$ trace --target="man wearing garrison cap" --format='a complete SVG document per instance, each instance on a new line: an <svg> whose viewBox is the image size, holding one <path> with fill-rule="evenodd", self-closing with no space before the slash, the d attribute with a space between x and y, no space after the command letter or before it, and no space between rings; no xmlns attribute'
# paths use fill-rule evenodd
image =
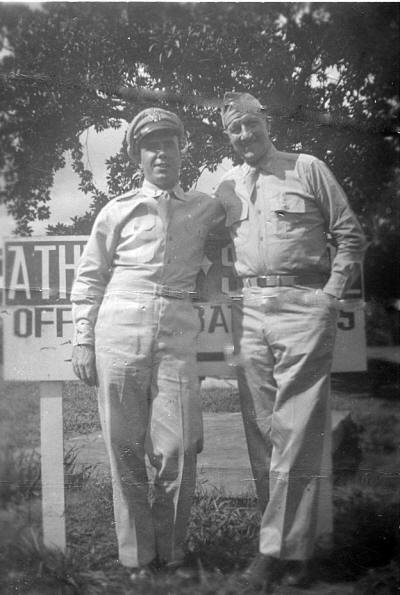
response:
<svg viewBox="0 0 400 595"><path fill-rule="evenodd" d="M183 124L175 114L160 108L151 108L138 113L127 131L128 153L132 160L140 162L144 175L143 186L113 199L99 213L81 259L72 293L74 326L73 368L78 377L89 385L97 384L100 418L111 466L115 520L120 563L130 569L132 581L160 569L176 569L182 565L187 524L195 486L196 458L202 447L202 422L196 369L195 342L199 329L199 318L190 300L203 257L205 241L209 230L223 219L223 212L217 201L197 191L185 193L178 184L182 149L185 140ZM151 502L149 498L149 482L145 462L146 453L154 470Z"/></svg>
<svg viewBox="0 0 400 595"><path fill-rule="evenodd" d="M305 585L309 580L308 565L318 538L331 531L331 490L329 382L338 313L345 291L360 271L365 245L364 236L343 191L326 165L312 155L279 152L270 140L265 109L257 99L248 93L226 93L222 113L223 126L236 153L244 162L224 175L216 194L226 206L227 222L234 246L235 270L243 285L242 298L233 303L234 340L241 404L250 458L262 515L259 544L259 553L244 573L243 580L254 589L260 589L283 577L288 585ZM328 234L337 250L331 263L328 248Z"/></svg>

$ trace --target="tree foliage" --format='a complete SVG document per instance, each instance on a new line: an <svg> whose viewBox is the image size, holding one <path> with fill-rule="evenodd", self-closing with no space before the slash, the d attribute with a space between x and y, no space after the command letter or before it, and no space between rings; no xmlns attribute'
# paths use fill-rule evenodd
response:
<svg viewBox="0 0 400 595"><path fill-rule="evenodd" d="M103 92L121 85L165 89L184 95L222 96L226 90L248 90L280 114L273 122L272 133L279 149L309 152L327 161L346 190L354 208L375 244L399 237L398 205L396 196L399 143L396 131L399 102L399 12L397 3L91 3L43 3L34 7L9 4L0 5L1 27L0 136L0 168L4 177L0 197L17 221L17 232L29 235L31 221L48 218L53 174L64 165L66 150L71 152L74 170L80 175L80 188L92 197L91 210L82 218L75 217L71 223L51 227L53 233L87 233L98 210L108 199L138 183L140 174L128 161L124 147L107 162L109 189L106 195L95 187L91 172L84 165L80 134L92 125L98 131L111 127L118 128L123 120L130 120L137 111L149 105L146 99L126 103ZM205 166L213 170L230 151L220 125L217 109L166 104L180 114L189 132L189 146L182 173L183 185L190 186ZM330 112L330 125L324 126L316 116L322 112Z"/></svg>

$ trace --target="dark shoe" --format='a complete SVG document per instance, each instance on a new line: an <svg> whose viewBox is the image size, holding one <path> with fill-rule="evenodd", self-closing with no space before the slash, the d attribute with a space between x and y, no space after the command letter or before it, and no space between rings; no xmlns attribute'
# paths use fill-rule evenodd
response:
<svg viewBox="0 0 400 595"><path fill-rule="evenodd" d="M285 584L289 586L300 587L308 587L311 581L309 566L307 561L290 561L285 572Z"/></svg>
<svg viewBox="0 0 400 595"><path fill-rule="evenodd" d="M246 570L242 573L240 583L244 586L256 590L269 589L277 577L278 573L279 560L271 556L258 553Z"/></svg>

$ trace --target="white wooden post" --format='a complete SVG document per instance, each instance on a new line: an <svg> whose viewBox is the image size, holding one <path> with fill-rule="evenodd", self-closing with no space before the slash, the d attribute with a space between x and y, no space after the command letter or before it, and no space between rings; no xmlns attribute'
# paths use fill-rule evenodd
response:
<svg viewBox="0 0 400 595"><path fill-rule="evenodd" d="M64 479L63 430L62 382L46 381L48 382L40 382L40 416L41 438L41 453L43 536L44 545L51 548L57 548L64 552L66 548Z"/></svg>

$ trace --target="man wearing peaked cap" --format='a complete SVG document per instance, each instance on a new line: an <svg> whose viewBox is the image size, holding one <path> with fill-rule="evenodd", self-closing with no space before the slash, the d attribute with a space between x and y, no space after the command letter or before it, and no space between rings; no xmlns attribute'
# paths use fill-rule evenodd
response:
<svg viewBox="0 0 400 595"><path fill-rule="evenodd" d="M150 133L157 130L168 130L175 133L181 145L184 140L184 127L181 121L177 115L164 109L153 107L142 111L133 119L126 133L128 154L132 159L136 159L138 144L140 140Z"/></svg>
<svg viewBox="0 0 400 595"><path fill-rule="evenodd" d="M277 150L269 137L265 108L250 94L233 92L225 94L222 115L223 126L235 151L244 162L224 175L216 195L226 205L227 221L234 246L235 270L243 285L242 299L233 303L233 332L242 412L252 469L262 514L258 554L243 575L244 583L255 589L269 586L286 571L286 582L291 585L304 585L309 581L308 564L320 536L332 530L329 382L338 313L344 293L360 272L365 245L364 236L343 191L326 165L318 159L306 154L285 153ZM336 254L330 263L327 238L329 232L336 248Z"/></svg>
<svg viewBox="0 0 400 595"><path fill-rule="evenodd" d="M73 368L78 377L89 385L97 384L100 418L111 466L115 520L120 563L130 569L132 581L159 568L175 569L183 563L186 531L195 486L197 453L202 449L202 421L196 367L195 341L200 328L198 315L190 301L204 253L204 246L208 231L223 219L224 213L217 201L197 191L185 193L179 185L179 174L184 133L183 124L175 114L160 108L142 110L133 120L127 134L129 156L141 164L144 175L143 187L111 200L99 213L81 259L72 291L74 328ZM146 469L145 454L155 470L152 501L149 500L149 480Z"/></svg>

